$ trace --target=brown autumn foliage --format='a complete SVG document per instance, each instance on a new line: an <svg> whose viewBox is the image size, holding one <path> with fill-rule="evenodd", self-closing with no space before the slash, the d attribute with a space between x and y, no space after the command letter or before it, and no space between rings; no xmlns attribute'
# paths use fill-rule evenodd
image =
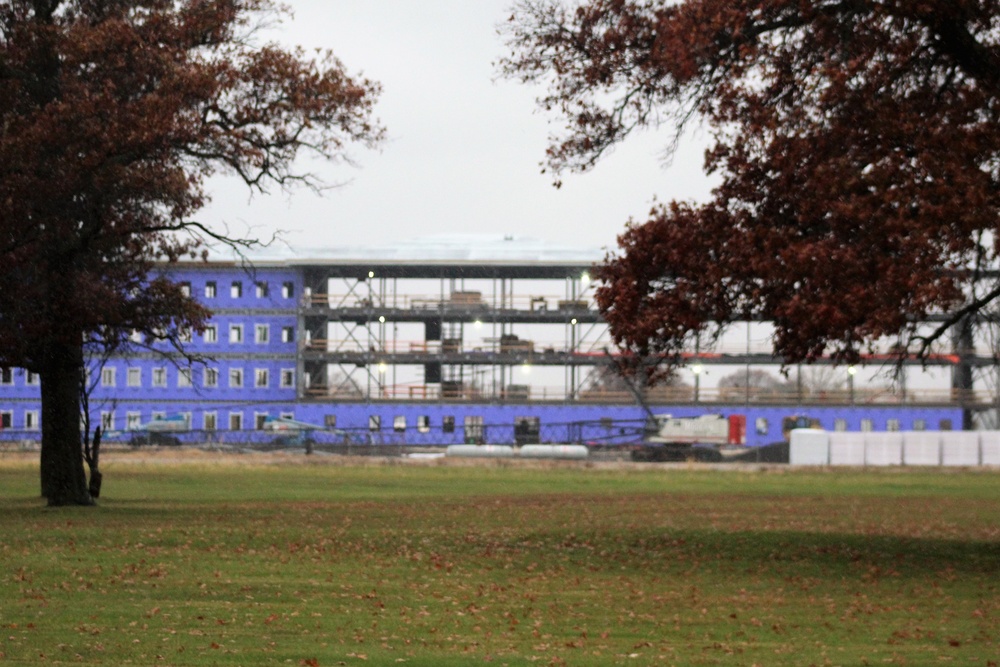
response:
<svg viewBox="0 0 1000 667"><path fill-rule="evenodd" d="M998 265L997 221L1000 210L1000 42L997 30L1000 6L996 0L754 0L593 0L571 4L556 0L527 0L517 4L506 34L513 53L501 64L507 77L549 86L538 103L566 120L562 134L553 138L546 165L556 172L585 170L636 130L670 126L674 142L690 122L699 121L712 137L704 168L721 179L710 201L700 205L677 201L654 206L645 222L630 225L603 266L597 299L617 344L625 350L670 361L697 335L716 334L738 318L762 318L775 322L775 352L791 362L828 356L851 363L880 337L899 337L898 351L926 354L955 322L981 314L1000 296L1000 284L988 278ZM932 332L916 323L938 318Z"/></svg>
<svg viewBox="0 0 1000 667"><path fill-rule="evenodd" d="M298 170L294 160L303 151L333 160L343 159L348 144L376 145L383 131L370 117L379 86L350 76L330 53L314 59L263 41L259 30L282 16L272 0L8 0L0 4L0 363L39 373L42 395L42 487L51 504L90 503L83 478L79 431L80 379L85 347L105 350L127 348L132 330L181 344L184 330L200 329L208 313L176 285L155 276L154 262L198 255L208 240L245 248L255 240L232 237L195 217L206 201L205 178L219 171L237 174L253 192L300 183L319 185L311 174Z"/></svg>

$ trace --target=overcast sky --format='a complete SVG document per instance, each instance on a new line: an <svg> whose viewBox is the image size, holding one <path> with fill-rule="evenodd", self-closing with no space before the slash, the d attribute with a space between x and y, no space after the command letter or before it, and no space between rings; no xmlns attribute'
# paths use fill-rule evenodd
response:
<svg viewBox="0 0 1000 667"><path fill-rule="evenodd" d="M245 188L231 180L215 179L210 184L213 203L204 213L207 222L228 224L232 232L242 232L248 226L260 235L283 229L291 246L316 247L379 243L428 235L466 233L498 233L528 236L579 246L612 247L629 217L644 218L654 198L705 200L711 187L702 173L703 139L688 140L668 167L660 160L667 133L650 132L634 137L587 175L567 174L561 189L553 188L551 176L539 173L549 133L557 129L559 120L536 111L534 101L539 91L513 82L496 80L496 61L506 51L496 28L510 16L510 0L284 0L295 12L278 33L283 42L332 49L352 73L360 73L384 85L376 112L390 135L381 151L351 150L360 167L323 167L324 179L346 184L321 196L302 189L249 200Z"/></svg>

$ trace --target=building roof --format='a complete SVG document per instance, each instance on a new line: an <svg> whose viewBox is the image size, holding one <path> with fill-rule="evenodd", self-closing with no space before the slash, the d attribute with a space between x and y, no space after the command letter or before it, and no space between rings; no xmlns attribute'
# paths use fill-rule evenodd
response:
<svg viewBox="0 0 1000 667"><path fill-rule="evenodd" d="M297 268L332 277L366 277L370 272L383 277L434 278L438 277L501 278L558 278L578 275L604 259L605 251L598 248L573 246L530 237L499 234L448 234L423 237L373 245L347 245L328 247L292 247L286 244L275 243L268 247L254 248L246 258L257 267L280 267ZM231 263L239 260L233 253L220 250L210 254L209 262Z"/></svg>

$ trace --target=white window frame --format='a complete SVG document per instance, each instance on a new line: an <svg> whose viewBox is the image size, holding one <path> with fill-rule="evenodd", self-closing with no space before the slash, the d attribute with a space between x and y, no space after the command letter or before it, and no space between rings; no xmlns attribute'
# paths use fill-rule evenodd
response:
<svg viewBox="0 0 1000 667"><path fill-rule="evenodd" d="M218 342L218 330L216 325L207 325L203 332L203 342L210 344Z"/></svg>
<svg viewBox="0 0 1000 667"><path fill-rule="evenodd" d="M269 295L269 287L267 281L255 282L255 295L257 299L263 298L267 298Z"/></svg>
<svg viewBox="0 0 1000 667"><path fill-rule="evenodd" d="M160 388L167 387L168 375L166 367L154 367L152 370L152 382L151 386Z"/></svg>
<svg viewBox="0 0 1000 667"><path fill-rule="evenodd" d="M230 368L228 374L229 382L228 386L231 388L243 388L244 384L244 372L242 368Z"/></svg>
<svg viewBox="0 0 1000 667"><path fill-rule="evenodd" d="M24 429L28 431L34 431L39 430L40 426L39 414L39 410L26 410L24 413Z"/></svg>
<svg viewBox="0 0 1000 667"><path fill-rule="evenodd" d="M270 326L267 324L254 324L255 342L258 344L267 344L269 341Z"/></svg>
<svg viewBox="0 0 1000 667"><path fill-rule="evenodd" d="M254 388L267 388L269 385L270 374L269 376L269 369L265 368L256 368L254 372Z"/></svg>
<svg viewBox="0 0 1000 667"><path fill-rule="evenodd" d="M100 424L102 431L107 432L107 431L114 430L115 418L113 411L102 411L100 414Z"/></svg>
<svg viewBox="0 0 1000 667"><path fill-rule="evenodd" d="M126 430L137 430L141 428L142 424L141 412L131 411L126 413Z"/></svg>
<svg viewBox="0 0 1000 667"><path fill-rule="evenodd" d="M230 324L229 329L229 343L243 343L243 324Z"/></svg>
<svg viewBox="0 0 1000 667"><path fill-rule="evenodd" d="M189 367L184 367L182 368L178 368L177 379L177 388L188 388L192 386L192 369Z"/></svg>
<svg viewBox="0 0 1000 667"><path fill-rule="evenodd" d="M217 298L217 283L214 281L207 281L205 285L204 294L205 298Z"/></svg>
<svg viewBox="0 0 1000 667"><path fill-rule="evenodd" d="M142 375L141 368L135 367L128 368L127 387L142 387Z"/></svg>
<svg viewBox="0 0 1000 667"><path fill-rule="evenodd" d="M280 388L295 388L295 369L288 368L280 369Z"/></svg>
<svg viewBox="0 0 1000 667"><path fill-rule="evenodd" d="M28 371L26 375L26 384L29 386L36 386L40 385L40 376L36 373Z"/></svg>
<svg viewBox="0 0 1000 667"><path fill-rule="evenodd" d="M242 298L242 281L234 281L231 283L230 296L233 299L237 299Z"/></svg>
<svg viewBox="0 0 1000 667"><path fill-rule="evenodd" d="M8 386L14 384L14 372L12 367L0 367L0 385Z"/></svg>
<svg viewBox="0 0 1000 667"><path fill-rule="evenodd" d="M230 431L243 431L243 412L229 412L229 418L228 423Z"/></svg>
<svg viewBox="0 0 1000 667"><path fill-rule="evenodd" d="M218 416L216 411L207 411L202 414L203 430L208 431L215 431L218 427Z"/></svg>
<svg viewBox="0 0 1000 667"><path fill-rule="evenodd" d="M254 430L263 430L267 419L270 416L268 412L254 412Z"/></svg>
<svg viewBox="0 0 1000 667"><path fill-rule="evenodd" d="M282 282L282 290L281 294L283 299L290 299L294 297L294 282Z"/></svg>
<svg viewBox="0 0 1000 667"><path fill-rule="evenodd" d="M101 373L101 387L116 387L116 368L112 367L103 367Z"/></svg>
<svg viewBox="0 0 1000 667"><path fill-rule="evenodd" d="M218 368L212 367L206 367L203 372L203 386L206 388L214 388L218 387L218 379L219 375Z"/></svg>
<svg viewBox="0 0 1000 667"><path fill-rule="evenodd" d="M281 330L281 343L294 343L295 341L294 326L283 326Z"/></svg>

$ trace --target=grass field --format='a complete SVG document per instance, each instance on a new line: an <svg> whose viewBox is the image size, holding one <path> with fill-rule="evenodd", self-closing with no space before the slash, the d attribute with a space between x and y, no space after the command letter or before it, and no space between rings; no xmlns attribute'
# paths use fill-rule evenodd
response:
<svg viewBox="0 0 1000 667"><path fill-rule="evenodd" d="M0 454L0 663L88 665L551 665L1000 665L1000 473L987 471L720 471L670 467L495 464L466 465L339 463L258 463L249 455L232 460L139 461L125 453L106 455L104 496L97 508L48 510L37 496L37 462Z"/></svg>

